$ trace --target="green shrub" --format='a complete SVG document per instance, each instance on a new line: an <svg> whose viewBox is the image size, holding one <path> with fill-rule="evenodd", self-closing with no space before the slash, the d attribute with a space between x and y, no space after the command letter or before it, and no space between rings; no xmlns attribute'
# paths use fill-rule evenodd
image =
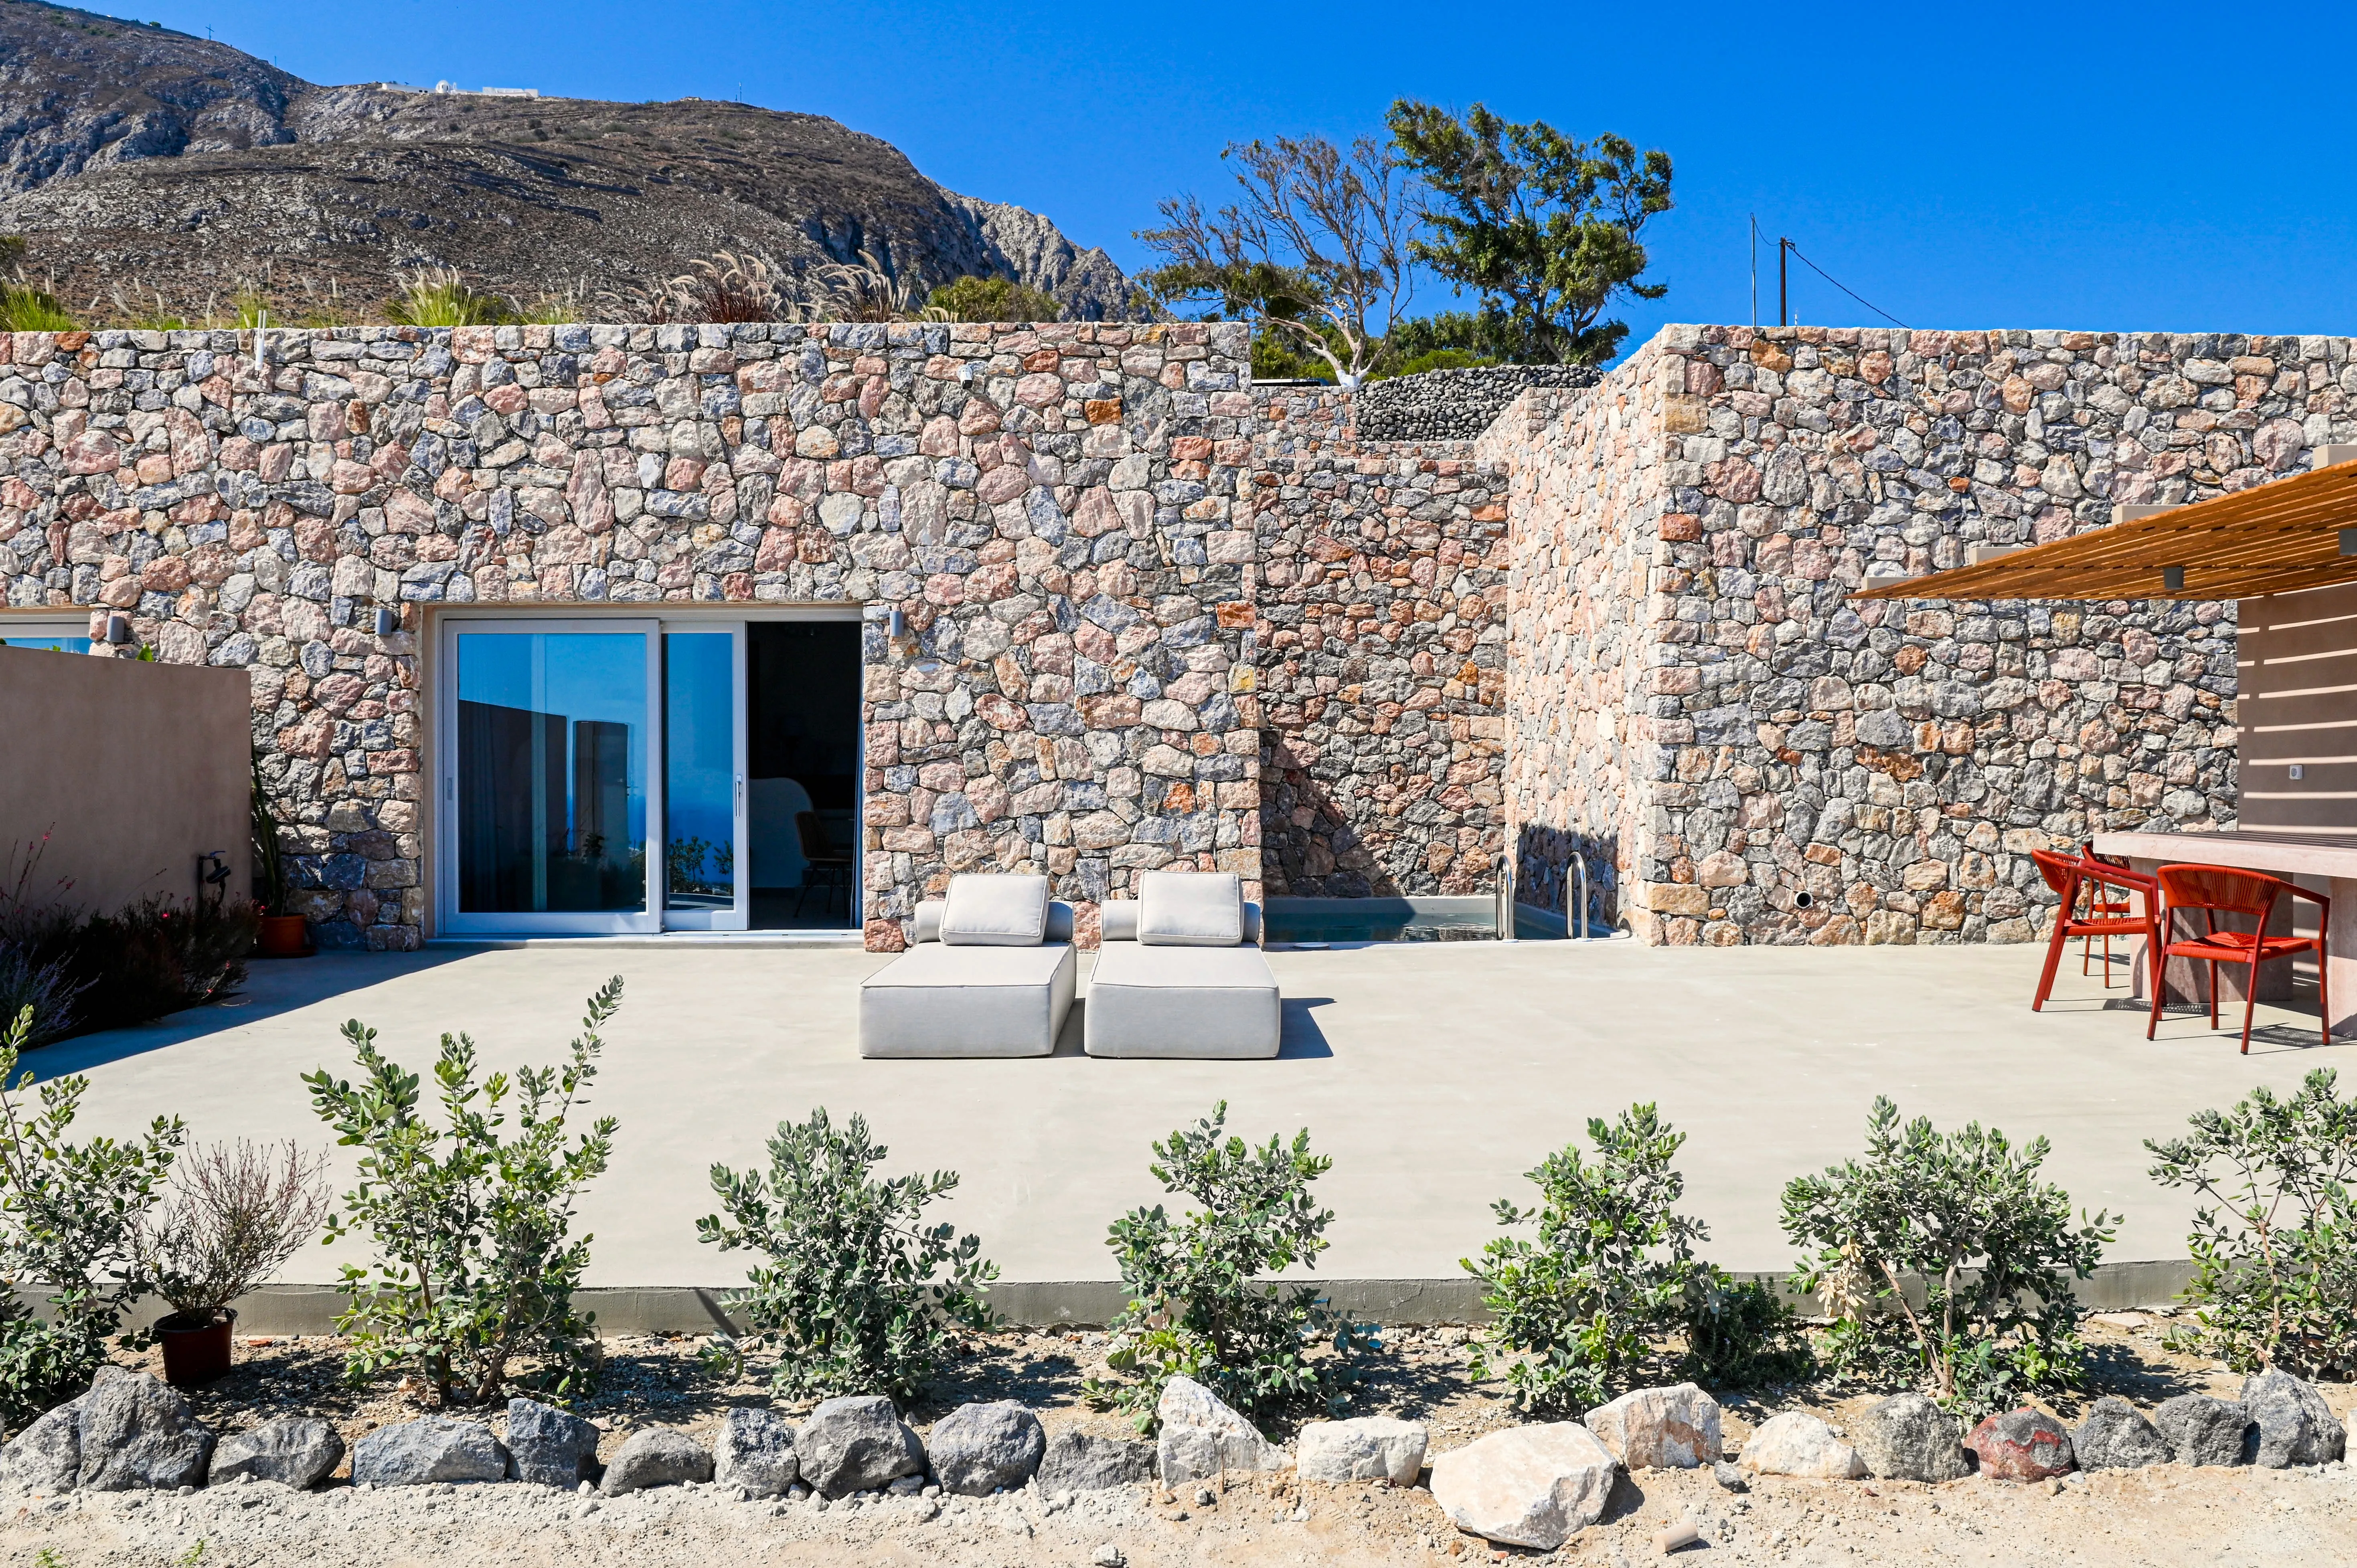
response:
<svg viewBox="0 0 2357 1568"><path fill-rule="evenodd" d="M838 1132L822 1107L802 1123L781 1122L769 1143L769 1174L715 1164L710 1176L726 1213L698 1219L698 1240L726 1249L748 1248L769 1260L748 1272L749 1289L729 1300L729 1311L750 1330L726 1351L740 1368L746 1346L770 1346L780 1352L772 1387L787 1398L884 1393L907 1403L955 1349L954 1328L985 1329L994 1320L980 1291L997 1273L980 1254L980 1240L945 1223L926 1227L922 1211L959 1184L953 1171L877 1180L871 1173L888 1155L859 1115Z"/></svg>
<svg viewBox="0 0 2357 1568"><path fill-rule="evenodd" d="M1311 1155L1306 1129L1287 1147L1278 1136L1256 1148L1224 1132L1227 1103L1221 1101L1210 1116L1155 1144L1150 1172L1168 1192L1183 1192L1204 1206L1175 1220L1162 1205L1134 1210L1113 1223L1109 1238L1130 1303L1114 1325L1108 1365L1129 1380L1114 1386L1092 1379L1084 1390L1094 1402L1127 1409L1146 1431L1167 1381L1182 1374L1209 1387L1232 1407L1248 1415L1305 1406L1340 1410L1355 1378L1353 1357L1379 1347L1372 1326L1351 1323L1335 1313L1315 1285L1270 1280L1286 1268L1308 1268L1329 1244L1323 1235L1334 1213L1316 1207L1308 1186L1331 1167L1331 1158Z"/></svg>
<svg viewBox="0 0 2357 1568"><path fill-rule="evenodd" d="M1699 1319L1690 1359L1747 1370L1762 1351L1762 1339L1789 1326L1694 1254L1694 1244L1709 1235L1702 1222L1674 1212L1684 1184L1673 1163L1686 1136L1671 1129L1652 1104L1638 1104L1610 1122L1591 1118L1586 1131L1597 1152L1592 1163L1569 1144L1527 1174L1542 1196L1530 1210L1501 1198L1492 1207L1501 1227L1533 1226L1535 1239L1501 1235L1461 1266L1481 1282L1493 1322L1474 1342L1473 1373L1506 1381L1514 1403L1527 1414L1571 1420L1652 1371L1665 1370L1666 1343Z"/></svg>
<svg viewBox="0 0 2357 1568"><path fill-rule="evenodd" d="M1737 1281L1719 1269L1708 1267L1689 1295L1684 1320L1687 1353L1683 1370L1685 1376L1715 1386L1746 1388L1794 1381L1810 1376L1815 1362L1792 1311L1774 1286L1760 1280Z"/></svg>
<svg viewBox="0 0 2357 1568"><path fill-rule="evenodd" d="M1798 1286L1820 1294L1834 1322L1824 1339L1835 1370L1853 1376L1887 1376L1904 1368L1919 1373L1940 1402L1979 1414L2029 1394L2081 1386L2085 1355L2071 1280L2088 1276L2115 1230L2116 1218L2099 1211L2072 1227L2070 1194L2038 1176L2050 1145L2041 1137L2016 1150L2001 1132L1974 1123L1960 1132L1939 1134L1926 1117L1900 1125L1895 1104L1878 1097L1869 1115L1867 1157L1789 1184L1783 1194L1783 1227L1794 1244L1806 1250ZM1903 1291L1908 1275L1920 1276L1925 1299L1920 1310Z"/></svg>
<svg viewBox="0 0 2357 1568"><path fill-rule="evenodd" d="M1007 278L964 276L932 290L927 306L944 314L944 318L961 322L1014 323L1060 321L1063 306L1050 295Z"/></svg>
<svg viewBox="0 0 2357 1568"><path fill-rule="evenodd" d="M113 914L90 918L72 933L64 954L68 973L87 987L76 1007L76 1033L141 1024L231 993L247 977L245 962L259 933L260 909L248 900L201 898L184 904L156 894Z"/></svg>
<svg viewBox="0 0 2357 1568"><path fill-rule="evenodd" d="M148 1289L133 1262L139 1223L155 1202L186 1133L179 1121L158 1118L135 1138L67 1140L89 1081L80 1075L48 1079L27 1100L35 1075L17 1072L18 1058L34 1028L30 1011L19 1011L0 1036L0 1425L14 1426L87 1387L125 1309ZM45 1322L23 1303L27 1294L45 1294L50 1311Z"/></svg>
<svg viewBox="0 0 2357 1568"><path fill-rule="evenodd" d="M2202 1199L2189 1243L2198 1272L2186 1295L2195 1305L2190 1323L2171 1337L2182 1347L2218 1355L2237 1371L2278 1368L2307 1378L2357 1376L2357 1102L2337 1100L2334 1071L2316 1069L2289 1097L2260 1086L2230 1112L2204 1111L2192 1117L2190 1136L2145 1144L2158 1161L2149 1173L2162 1187L2192 1188Z"/></svg>
<svg viewBox="0 0 2357 1568"><path fill-rule="evenodd" d="M1440 349L1426 352L1406 360L1369 379L1374 381L1414 375L1430 371L1487 367L1500 364L1501 360L1458 349Z"/></svg>
<svg viewBox="0 0 2357 1568"><path fill-rule="evenodd" d="M328 1220L327 1240L365 1235L375 1249L372 1267L343 1264L340 1283L350 1300L336 1326L350 1339L345 1375L357 1384L392 1369L414 1369L443 1400L494 1401L513 1388L564 1400L593 1390L599 1362L593 1318L572 1305L588 1262L591 1236L569 1236L579 1193L608 1167L616 1120L604 1116L576 1135L568 1124L596 1075L603 1026L618 1010L623 985L618 975L593 995L565 1064L477 1079L476 1047L469 1036L443 1035L435 1073L446 1126L434 1127L420 1110L420 1079L378 1052L375 1032L352 1020L342 1029L365 1076L356 1087L320 1069L304 1077L318 1115L361 1153L359 1184L343 1197L344 1212Z"/></svg>

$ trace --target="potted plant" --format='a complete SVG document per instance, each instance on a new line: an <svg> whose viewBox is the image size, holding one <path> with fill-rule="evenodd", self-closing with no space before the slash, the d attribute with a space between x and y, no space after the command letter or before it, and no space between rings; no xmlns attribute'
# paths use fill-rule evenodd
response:
<svg viewBox="0 0 2357 1568"><path fill-rule="evenodd" d="M251 813L257 899L262 907L257 954L265 958L291 958L310 956L314 950L304 917L286 912L288 890L276 820L272 812L257 761L253 767Z"/></svg>
<svg viewBox="0 0 2357 1568"><path fill-rule="evenodd" d="M200 1384L229 1370L236 1313L230 1304L264 1280L323 1228L333 1203L325 1180L325 1155L307 1154L290 1142L274 1149L240 1142L203 1146L177 1162L170 1197L139 1227L135 1242L135 1267L173 1310L149 1330L162 1350L167 1381L179 1387Z"/></svg>

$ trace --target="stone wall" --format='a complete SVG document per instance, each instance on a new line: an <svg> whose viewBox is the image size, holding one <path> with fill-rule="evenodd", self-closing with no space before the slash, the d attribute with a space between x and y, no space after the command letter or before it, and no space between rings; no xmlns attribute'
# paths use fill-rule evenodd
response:
<svg viewBox="0 0 2357 1568"><path fill-rule="evenodd" d="M1421 373L1378 381L1360 390L1351 400L1358 437L1367 441L1471 441L1479 438L1501 413L1528 388L1585 388L1598 383L1600 372L1587 366L1503 365Z"/></svg>
<svg viewBox="0 0 2357 1568"><path fill-rule="evenodd" d="M858 602L866 612L868 942L894 948L914 903L957 868L1045 870L1064 896L1093 901L1146 866L1236 869L1258 893L1258 714L1243 651L1252 531L1234 512L1252 417L1241 327L761 326L345 329L271 333L260 371L250 335L214 330L0 336L0 573L10 606L92 604L129 612L137 639L166 660L248 668L257 749L283 816L304 908L328 941L414 947L425 925L418 634L426 607L455 604ZM920 646L902 657L886 647L882 618L905 609ZM376 606L400 606L404 630L374 636Z"/></svg>
<svg viewBox="0 0 2357 1568"><path fill-rule="evenodd" d="M1650 698L1664 606L1650 591L1664 509L1663 406L1651 391L1656 358L1649 346L1593 392L1528 392L1496 421L1479 446L1481 457L1512 473L1505 791L1508 835L1514 850L1517 901L1568 916L1578 899L1573 856L1587 867L1589 919L1612 924L1621 916L1620 887L1657 821L1649 805L1659 754Z"/></svg>
<svg viewBox="0 0 2357 1568"><path fill-rule="evenodd" d="M1656 463L1641 424L1612 461L1658 468L1663 493L1652 548L1645 702L1652 723L1639 841L1622 855L1632 923L1653 940L1723 942L2027 940L2050 900L2027 852L2113 827L2213 828L2232 823L2235 808L2233 607L2230 604L1850 604L1870 561L1916 570L1963 564L1971 546L2049 539L2107 522L2114 502L2200 499L2304 467L2308 445L2350 438L2345 339L1671 328L1593 393L1653 399L1664 434ZM1629 523L1641 538L1655 499L1640 486Z"/></svg>
<svg viewBox="0 0 2357 1568"><path fill-rule="evenodd" d="M1271 894L1334 897L1478 894L1489 891L1504 843L1501 771L1504 748L1506 528L1502 467L1471 460L1468 444L1359 441L1350 396L1316 389L1262 390L1251 492L1260 577L1254 632L1263 713L1263 873Z"/></svg>

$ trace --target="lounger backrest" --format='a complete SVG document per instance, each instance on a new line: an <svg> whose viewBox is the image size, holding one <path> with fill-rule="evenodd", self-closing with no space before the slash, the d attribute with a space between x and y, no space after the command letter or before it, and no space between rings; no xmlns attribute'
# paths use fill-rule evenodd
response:
<svg viewBox="0 0 2357 1568"><path fill-rule="evenodd" d="M1137 940L1139 908L1135 899L1107 900L1100 906L1100 934L1102 941L1134 941ZM1262 939L1262 911L1259 903L1246 900L1243 906L1243 945L1258 945Z"/></svg>
<svg viewBox="0 0 2357 1568"><path fill-rule="evenodd" d="M1047 913L1044 944L1069 943L1073 938L1075 913L1072 904L1059 900L1050 900ZM918 943L940 941L941 920L945 908L945 899L929 899L920 903L915 913L913 940Z"/></svg>

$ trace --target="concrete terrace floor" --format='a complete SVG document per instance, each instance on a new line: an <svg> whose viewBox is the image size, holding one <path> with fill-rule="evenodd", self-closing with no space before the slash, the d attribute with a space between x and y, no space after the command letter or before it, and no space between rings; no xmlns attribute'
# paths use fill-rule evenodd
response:
<svg viewBox="0 0 2357 1568"><path fill-rule="evenodd" d="M328 1141L296 1075L319 1066L352 1072L337 1028L350 1016L371 1023L393 1060L425 1070L442 1030L471 1032L487 1068L556 1060L594 985L617 972L628 982L594 1102L620 1120L613 1167L585 1199L597 1285L715 1285L741 1280L746 1259L698 1244L693 1221L713 1209L709 1165L759 1163L772 1125L823 1104L840 1120L862 1112L891 1150L887 1171L955 1169L963 1183L936 1212L974 1231L1009 1282L1112 1280L1105 1228L1122 1209L1162 1197L1146 1172L1149 1142L1227 1099L1233 1130L1260 1137L1305 1126L1335 1166L1317 1190L1338 1215L1319 1273L1337 1279L1449 1279L1494 1231L1491 1200L1532 1195L1522 1175L1598 1116L1651 1099L1685 1133L1686 1207L1714 1230L1706 1255L1734 1270L1785 1268L1793 1261L1776 1222L1782 1183L1860 1150L1867 1105L1878 1091L1946 1126L1974 1119L2054 1144L2047 1168L2082 1204L2126 1213L2111 1261L2182 1258L2190 1199L2149 1185L2142 1139L2174 1135L2190 1112L2330 1065L2357 1084L2357 1044L2318 1045L2312 1015L2264 1006L2250 1057L2193 1014L2171 1015L2147 1045L2141 1015L2077 973L2076 948L2045 1014L2028 1010L2042 950L2029 948L1647 949L1614 943L1434 944L1270 954L1286 997L1283 1056L1255 1063L1099 1061L1078 1054L1078 1009L1055 1058L996 1061L863 1061L855 1051L857 981L889 960L852 950L606 948L439 950L257 963L245 995L147 1027L69 1040L28 1058L40 1076L88 1071L87 1128L126 1133L157 1112L184 1116L195 1138ZM331 1254L312 1249L284 1272L293 1283L331 1280Z"/></svg>

